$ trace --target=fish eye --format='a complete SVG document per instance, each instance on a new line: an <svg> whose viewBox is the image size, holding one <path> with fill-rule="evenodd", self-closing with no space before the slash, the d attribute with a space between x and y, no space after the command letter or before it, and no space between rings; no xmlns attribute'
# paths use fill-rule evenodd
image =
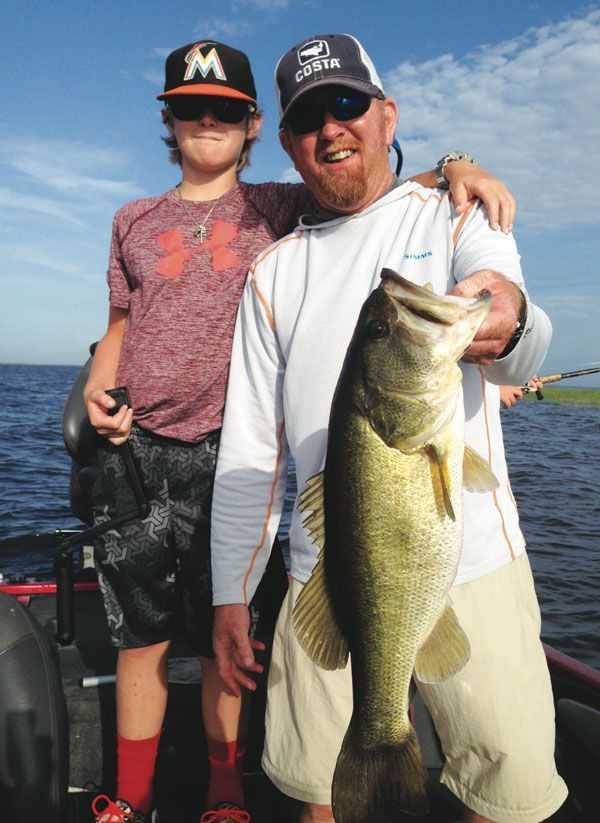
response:
<svg viewBox="0 0 600 823"><path fill-rule="evenodd" d="M388 336L390 332L390 328L387 322L377 319L373 319L368 322L366 330L368 337L372 339L380 339Z"/></svg>

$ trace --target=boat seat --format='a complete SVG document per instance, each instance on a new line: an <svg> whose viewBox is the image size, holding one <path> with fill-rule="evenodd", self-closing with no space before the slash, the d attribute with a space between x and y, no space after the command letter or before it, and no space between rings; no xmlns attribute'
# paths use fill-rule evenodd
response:
<svg viewBox="0 0 600 823"><path fill-rule="evenodd" d="M0 817L3 823L31 823L38 820L47 823L63 823L66 805L68 780L68 731L66 707L54 651L49 638L32 613L11 596L0 592L0 766Z"/></svg>
<svg viewBox="0 0 600 823"><path fill-rule="evenodd" d="M65 446L72 459L70 486L70 500L72 512L85 523L91 524L92 520L91 490L97 476L96 461L96 454L101 439L89 422L87 411L83 398L83 391L88 378L95 349L97 344L90 345L90 356L75 379L64 407L63 418L63 435Z"/></svg>
<svg viewBox="0 0 600 823"><path fill-rule="evenodd" d="M600 711L571 699L564 698L557 701L556 711L558 720L562 728L568 732L596 761L600 766Z"/></svg>

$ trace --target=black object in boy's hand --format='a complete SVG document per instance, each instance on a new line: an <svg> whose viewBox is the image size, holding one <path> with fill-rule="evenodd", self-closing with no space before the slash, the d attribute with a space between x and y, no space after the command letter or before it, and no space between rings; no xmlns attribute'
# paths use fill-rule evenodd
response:
<svg viewBox="0 0 600 823"><path fill-rule="evenodd" d="M107 411L108 416L114 416L122 406L125 405L129 406L130 404L127 388L124 386L104 390L106 394L107 394L115 400L115 406Z"/></svg>

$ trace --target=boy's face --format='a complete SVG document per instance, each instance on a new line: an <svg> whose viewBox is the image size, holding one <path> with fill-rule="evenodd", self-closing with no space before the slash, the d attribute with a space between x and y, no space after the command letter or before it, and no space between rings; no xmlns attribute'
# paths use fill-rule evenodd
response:
<svg viewBox="0 0 600 823"><path fill-rule="evenodd" d="M240 123L229 123L218 119L209 106L199 106L199 115L197 120L178 120L173 113L171 127L181 153L183 171L204 174L213 174L222 172L236 167L246 139L256 137L260 128L260 118L245 116Z"/></svg>

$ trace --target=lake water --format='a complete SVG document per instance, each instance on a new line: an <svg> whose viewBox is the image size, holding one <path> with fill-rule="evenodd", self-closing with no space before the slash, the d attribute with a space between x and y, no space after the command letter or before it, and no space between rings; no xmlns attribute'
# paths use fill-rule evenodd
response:
<svg viewBox="0 0 600 823"><path fill-rule="evenodd" d="M600 668L600 454L600 409L533 401L523 402L502 414L513 490L517 500L543 613L543 638L559 649ZM79 521L70 514L68 503L69 461L63 446L61 425L63 405L78 368L65 367L0 365L3 408L0 418L0 539L23 533L79 526ZM0 571L14 573L50 568L47 556L21 558L0 552Z"/></svg>

